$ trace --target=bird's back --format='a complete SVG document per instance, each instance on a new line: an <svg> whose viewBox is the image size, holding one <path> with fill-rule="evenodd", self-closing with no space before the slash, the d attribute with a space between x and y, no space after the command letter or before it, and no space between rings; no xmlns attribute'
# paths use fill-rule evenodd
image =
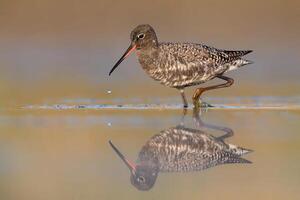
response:
<svg viewBox="0 0 300 200"><path fill-rule="evenodd" d="M252 51L234 51L222 50L200 44L188 43L160 43L158 57L153 59L153 63L147 65L140 60L143 67L149 74L153 78L170 87L180 88L199 84L207 81L213 78L218 74L222 74L228 70L233 69L232 65L243 65L249 63L243 62L237 62L244 55Z"/></svg>

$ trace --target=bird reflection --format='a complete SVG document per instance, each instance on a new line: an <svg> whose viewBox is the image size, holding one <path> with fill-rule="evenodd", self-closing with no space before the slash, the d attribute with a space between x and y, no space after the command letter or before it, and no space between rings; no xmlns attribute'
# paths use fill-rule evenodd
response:
<svg viewBox="0 0 300 200"><path fill-rule="evenodd" d="M149 190L154 186L159 172L186 172L199 171L222 164L243 163L252 163L241 156L253 151L231 144L224 143L224 139L232 136L233 132L230 128L213 125L210 125L203 123L198 112L194 111L193 119L196 125L197 129L185 127L183 123L175 127L173 127L163 130L149 139L144 145L140 151L136 162L134 163L127 160L114 144L110 140L109 143L114 150L127 166L131 173L131 183L139 190ZM210 129L226 132L221 137L216 137L203 130Z"/></svg>

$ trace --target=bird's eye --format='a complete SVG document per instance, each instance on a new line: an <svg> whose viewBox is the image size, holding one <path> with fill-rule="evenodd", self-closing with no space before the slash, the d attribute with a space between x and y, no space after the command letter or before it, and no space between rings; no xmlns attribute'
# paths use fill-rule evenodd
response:
<svg viewBox="0 0 300 200"><path fill-rule="evenodd" d="M143 34L139 34L138 37L137 35L138 39L143 39L145 36L145 34L141 33Z"/></svg>
<svg viewBox="0 0 300 200"><path fill-rule="evenodd" d="M138 182L143 183L145 182L145 178L143 176L139 176L137 179Z"/></svg>

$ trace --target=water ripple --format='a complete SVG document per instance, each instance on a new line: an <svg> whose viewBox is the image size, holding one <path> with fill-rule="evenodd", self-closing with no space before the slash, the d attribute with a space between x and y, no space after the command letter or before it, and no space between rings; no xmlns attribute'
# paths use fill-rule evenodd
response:
<svg viewBox="0 0 300 200"><path fill-rule="evenodd" d="M266 96L262 97L241 97L219 98L210 98L206 100L214 107L206 108L207 109L223 109L252 110L259 109L266 110L264 109L275 110L300 110L300 97L279 97ZM49 103L40 105L29 105L23 106L23 109L60 110L102 110L106 109L117 110L153 110L182 109L182 103L171 104L167 103L147 104L107 104L97 103L97 100L93 99L64 99L62 104L53 104ZM190 104L190 110L193 106Z"/></svg>

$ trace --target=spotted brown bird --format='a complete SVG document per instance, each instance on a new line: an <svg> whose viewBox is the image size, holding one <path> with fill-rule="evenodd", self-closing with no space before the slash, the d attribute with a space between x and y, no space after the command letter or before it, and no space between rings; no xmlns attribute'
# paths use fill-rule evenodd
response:
<svg viewBox="0 0 300 200"><path fill-rule="evenodd" d="M164 85L169 87L178 89L180 91L182 98L184 107L189 107L183 90L187 87L198 85L206 82L215 78L223 79L226 83L196 89L193 95L193 102L196 108L202 106L200 97L203 92L214 89L228 87L233 84L234 80L224 75L225 72L231 71L245 65L252 63L253 62L240 58L243 56L253 51L250 50L243 50L239 51L223 50L207 46L207 45L191 43L172 43L158 42L156 34L153 28L149 25L146 24L137 26L130 34L131 44L124 54L113 67L109 73L109 76L114 71L121 62L135 50L139 61L142 67L150 77Z"/></svg>
<svg viewBox="0 0 300 200"><path fill-rule="evenodd" d="M253 151L251 150L231 144L227 144L224 140L228 137L232 137L233 133L231 129L214 125L208 125L207 128L226 132L225 135L218 137L212 135L199 129L188 128L182 125L169 128L151 137L143 146L140 151L136 162L130 162L110 140L109 143L114 150L127 166L131 173L131 184L140 190L148 190L153 187L160 172L186 172L199 171L223 164L246 163L250 163L252 162L240 157Z"/></svg>

